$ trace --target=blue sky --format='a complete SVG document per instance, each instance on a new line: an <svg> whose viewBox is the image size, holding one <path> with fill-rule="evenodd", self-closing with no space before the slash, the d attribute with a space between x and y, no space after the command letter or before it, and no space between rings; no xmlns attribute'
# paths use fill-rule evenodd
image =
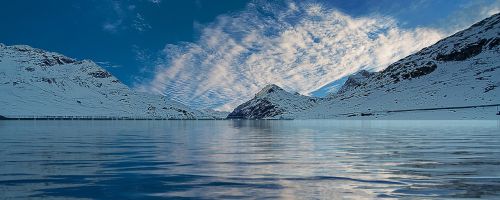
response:
<svg viewBox="0 0 500 200"><path fill-rule="evenodd" d="M168 43L173 44L185 41L194 41L197 36L196 24L208 23L214 20L218 15L243 9L247 1L218 0L216 5L209 0L191 1L187 0L171 1L166 2L149 0L114 1L106 0L46 0L42 1L34 0L17 0L15 1L1 1L0 6L0 24L4 27L0 33L0 42L10 45L19 44L26 44L31 46L61 53L71 57L82 59L91 59L95 61L106 63L111 67L107 69L127 84L131 85L136 76L141 76L141 70L144 64L137 54L145 54L152 58ZM111 66L120 66L113 69Z"/></svg>
<svg viewBox="0 0 500 200"><path fill-rule="evenodd" d="M79 59L90 59L99 63L129 86L139 90L162 94L179 101L198 108L211 108L227 110L248 99L266 84L275 83L287 89L307 94L322 95L331 90L330 86L338 87L336 80L345 80L345 76L362 69L375 71L383 69L386 65L461 29L468 27L474 22L500 11L500 0L426 0L404 1L384 0L270 1L216 0L132 0L124 1L102 0L69 0L65 1L53 0L40 1L30 0L0 2L0 42L8 45L22 44L57 52Z"/></svg>

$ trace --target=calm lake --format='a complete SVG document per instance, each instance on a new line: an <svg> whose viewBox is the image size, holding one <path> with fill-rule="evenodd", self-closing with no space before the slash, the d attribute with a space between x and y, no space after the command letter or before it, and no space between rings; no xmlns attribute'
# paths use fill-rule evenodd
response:
<svg viewBox="0 0 500 200"><path fill-rule="evenodd" d="M0 199L170 199L260 199L267 198L288 199L362 199L385 198L500 198L500 121L338 121L334 120L268 121L227 120L223 121L0 121Z"/></svg>

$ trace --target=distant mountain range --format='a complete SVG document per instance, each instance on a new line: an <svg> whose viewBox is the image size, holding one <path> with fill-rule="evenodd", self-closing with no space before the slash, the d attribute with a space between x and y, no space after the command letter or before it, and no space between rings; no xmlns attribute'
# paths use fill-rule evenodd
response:
<svg viewBox="0 0 500 200"><path fill-rule="evenodd" d="M343 86L335 93L325 98L314 98L287 92L275 85L267 86L252 99L237 107L233 112L229 114L229 118L262 119L291 119L354 118L371 119L375 118L390 119L500 119L496 109L500 101L500 14L496 14L464 30L459 32L390 65L385 69L379 72L362 71L350 76Z"/></svg>
<svg viewBox="0 0 500 200"><path fill-rule="evenodd" d="M94 62L88 60L78 61L56 53L49 52L23 45L6 46L0 43L0 118L63 118L67 117L86 118L169 119L220 119L225 117L243 119L321 119L325 118L400 119L499 119L496 108L500 101L500 14L496 14L472 26L396 62L379 72L362 71L350 76L342 87L335 93L323 98L311 97L288 92L276 85L269 85L264 88L252 99L237 107L230 114L209 110L196 110L161 96L140 93L132 90Z"/></svg>
<svg viewBox="0 0 500 200"><path fill-rule="evenodd" d="M78 61L56 53L49 52L23 45L7 46L0 43L0 116L13 118L76 117L104 118L167 119L214 119L221 118L220 114L192 109L180 103L167 99L162 96L152 95L133 91L104 69L93 62L88 60Z"/></svg>

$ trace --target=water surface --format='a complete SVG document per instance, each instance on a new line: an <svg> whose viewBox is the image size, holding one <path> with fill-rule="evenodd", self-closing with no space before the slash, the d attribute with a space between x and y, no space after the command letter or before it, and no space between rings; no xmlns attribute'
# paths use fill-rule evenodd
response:
<svg viewBox="0 0 500 200"><path fill-rule="evenodd" d="M235 121L0 121L0 199L209 199L253 199L257 198L308 199L439 198L500 198L500 121L343 121L325 120L283 121Z"/></svg>

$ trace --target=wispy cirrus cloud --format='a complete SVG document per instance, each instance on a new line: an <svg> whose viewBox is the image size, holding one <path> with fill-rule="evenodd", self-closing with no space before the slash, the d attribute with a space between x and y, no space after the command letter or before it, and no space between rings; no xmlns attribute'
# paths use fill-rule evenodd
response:
<svg viewBox="0 0 500 200"><path fill-rule="evenodd" d="M146 22L143 16L139 13L137 13L132 25L137 31L143 32L148 30L152 28L151 25Z"/></svg>
<svg viewBox="0 0 500 200"><path fill-rule="evenodd" d="M110 6L108 19L103 23L102 28L105 32L115 33L121 30L131 29L139 32L143 32L152 29L152 27L137 8L137 5L133 4L129 2L115 1L104 1L109 6ZM145 3L156 5L158 5L162 2L159 0L148 0ZM134 2L137 3L142 3L140 2Z"/></svg>
<svg viewBox="0 0 500 200"><path fill-rule="evenodd" d="M147 0L150 2L154 4L158 4L157 5L161 3L163 1L161 0Z"/></svg>
<svg viewBox="0 0 500 200"><path fill-rule="evenodd" d="M119 65L118 65L108 61L96 61L95 63L105 68L119 68L123 66Z"/></svg>
<svg viewBox="0 0 500 200"><path fill-rule="evenodd" d="M473 23L481 20L492 15L500 12L500 0L490 0L487 4L482 1L477 0L475 1L469 1L468 3L461 5L461 9L456 11L448 17L439 21L438 24L440 26L446 31L450 33L450 34L468 27Z"/></svg>
<svg viewBox="0 0 500 200"><path fill-rule="evenodd" d="M103 30L109 32L113 33L115 32L121 27L126 16L126 12L122 9L122 6L120 2L116 1L111 1L111 6L114 16L111 18L105 21L103 25L102 26Z"/></svg>
<svg viewBox="0 0 500 200"><path fill-rule="evenodd" d="M437 41L444 36L439 30L424 28L401 29L395 20L382 16L374 16L355 18L333 9L326 9L321 4L289 2L281 5L266 3L250 3L244 11L230 15L219 16L215 21L202 29L201 36L197 42L174 45L165 45L163 63L158 65L153 79L138 86L138 89L165 95L173 99L198 108L215 108L221 110L229 110L249 99L266 84L275 83L287 89L307 94L333 81L362 69L375 70L383 69L389 64Z"/></svg>

